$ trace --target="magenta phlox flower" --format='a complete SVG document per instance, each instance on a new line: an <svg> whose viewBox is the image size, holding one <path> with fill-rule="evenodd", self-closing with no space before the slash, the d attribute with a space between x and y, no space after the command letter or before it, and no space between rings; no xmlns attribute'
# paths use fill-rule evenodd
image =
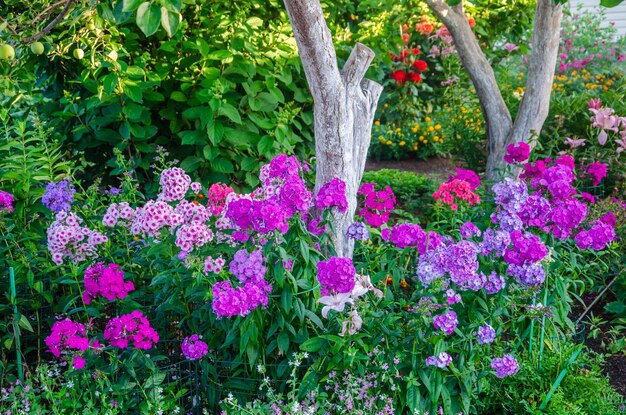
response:
<svg viewBox="0 0 626 415"><path fill-rule="evenodd" d="M347 293L351 292L355 285L356 272L351 258L331 257L327 260L317 262L317 277L321 287L321 292L324 296L337 293Z"/></svg>
<svg viewBox="0 0 626 415"><path fill-rule="evenodd" d="M588 249L601 250L605 248L607 244L615 240L616 236L614 225L610 220L601 218L600 220L594 221L590 229L586 230L584 229L580 230L574 238L577 246L581 249Z"/></svg>
<svg viewBox="0 0 626 415"><path fill-rule="evenodd" d="M215 183L210 186L207 195L207 210L214 216L219 216L222 212L225 206L227 198L229 194L234 193L233 189L225 184L221 183Z"/></svg>
<svg viewBox="0 0 626 415"><path fill-rule="evenodd" d="M363 183L358 193L364 196L364 207L359 211L358 215L364 218L366 223L372 227L377 228L381 226L389 220L390 213L394 210L396 201L395 195L388 185L384 190L376 191L374 183Z"/></svg>
<svg viewBox="0 0 626 415"><path fill-rule="evenodd" d="M567 239L571 234L571 232L583 222L587 214L587 205L579 200L571 198L572 199L557 200L549 214L549 219L552 223L551 229L555 237L561 239Z"/></svg>
<svg viewBox="0 0 626 415"><path fill-rule="evenodd" d="M586 172L593 180L593 185L598 186L602 180L607 174L607 165L603 163L599 162L593 162L586 166Z"/></svg>
<svg viewBox="0 0 626 415"><path fill-rule="evenodd" d="M7 192L0 190L0 213L9 213L13 212L14 208L13 204L14 202L14 196L11 194Z"/></svg>
<svg viewBox="0 0 626 415"><path fill-rule="evenodd" d="M451 182L456 179L466 181L470 186L470 190L473 191L477 189L480 185L481 181L477 173L471 170L468 170L457 167L455 176L449 176L448 182Z"/></svg>
<svg viewBox="0 0 626 415"><path fill-rule="evenodd" d="M500 358L493 358L491 362L491 367L495 370L497 378L502 378L516 374L520 368L518 363L514 357L510 354L506 354Z"/></svg>
<svg viewBox="0 0 626 415"><path fill-rule="evenodd" d="M346 185L344 181L338 178L333 178L333 179L321 187L315 198L315 206L320 210L327 208L337 208L338 211L342 212L346 212L348 205L345 192L346 190Z"/></svg>
<svg viewBox="0 0 626 415"><path fill-rule="evenodd" d="M476 237L480 237L482 233L481 232L479 228L471 222L467 222L460 226L460 233L463 238L468 239L469 239L476 236Z"/></svg>
<svg viewBox="0 0 626 415"><path fill-rule="evenodd" d="M181 348L183 355L189 360L195 360L200 359L205 356L208 352L208 344L201 340L203 337L197 334L194 334L188 337L185 337L182 343Z"/></svg>
<svg viewBox="0 0 626 415"><path fill-rule="evenodd" d="M521 163L527 160L530 156L530 147L527 143L523 142L516 142L508 145L506 149L507 151L504 157L505 161L510 164L517 163Z"/></svg>
<svg viewBox="0 0 626 415"><path fill-rule="evenodd" d="M105 266L103 262L99 262L90 266L85 270L84 277L84 283L85 289L83 293L83 300L87 305L99 295L110 301L117 299L122 299L126 297L131 290L132 292L135 288L133 283L129 281L124 282L124 274L119 265L113 263Z"/></svg>
<svg viewBox="0 0 626 415"><path fill-rule="evenodd" d="M530 233L523 233L519 231L515 231L510 234L511 238L511 247L507 248L504 253L504 259L507 263L517 265L525 265L537 263L541 260L548 254L548 250L539 237Z"/></svg>
<svg viewBox="0 0 626 415"><path fill-rule="evenodd" d="M587 102L588 108L589 110L593 109L595 110L599 110L601 107L602 106L601 99L597 98L592 98Z"/></svg>
<svg viewBox="0 0 626 415"><path fill-rule="evenodd" d="M133 346L138 349L148 350L159 341L158 333L151 327L149 322L141 311L135 310L132 313L113 318L108 322L104 331L104 339L109 341L111 346L123 349L128 348L132 342Z"/></svg>
<svg viewBox="0 0 626 415"><path fill-rule="evenodd" d="M71 321L69 318L53 323L50 335L46 337L45 342L52 354L56 357L60 357L62 353L76 351L81 352L87 350L89 347L89 340L87 336L86 330L83 324Z"/></svg>

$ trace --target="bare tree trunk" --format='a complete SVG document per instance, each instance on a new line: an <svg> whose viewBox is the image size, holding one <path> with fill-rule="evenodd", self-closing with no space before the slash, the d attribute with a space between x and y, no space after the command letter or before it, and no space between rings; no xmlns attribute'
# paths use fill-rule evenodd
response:
<svg viewBox="0 0 626 415"><path fill-rule="evenodd" d="M345 214L333 213L333 241L337 255L351 258L353 250L353 243L345 237L345 231L352 221L356 208L357 193L364 169L376 107L382 88L379 84L363 78L374 56L373 51L362 44L357 44L341 72L339 70L331 34L326 24L319 0L284 0L296 40L308 83L314 99L315 137L317 164L315 190L336 177L346 182L346 195L349 206Z"/></svg>
<svg viewBox="0 0 626 415"><path fill-rule="evenodd" d="M454 7L449 7L445 0L424 0L428 6L446 26L452 36L461 61L468 73L477 92L487 127L487 142L488 156L486 169L488 180L497 179L505 165L504 158L508 144L520 141L529 142L533 135L539 133L548 114L551 91L559 44L562 9L561 4L553 4L553 0L537 0L537 4L532 43L532 54L530 58L527 83L524 96L514 123L504 101L493 71L479 45L470 27L464 12L462 2Z"/></svg>

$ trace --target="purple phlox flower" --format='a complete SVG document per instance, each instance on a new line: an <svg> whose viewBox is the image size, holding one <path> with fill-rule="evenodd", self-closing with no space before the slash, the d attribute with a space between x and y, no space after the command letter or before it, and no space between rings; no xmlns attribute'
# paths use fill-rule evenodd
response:
<svg viewBox="0 0 626 415"><path fill-rule="evenodd" d="M177 201L183 199L191 184L191 178L186 174L184 170L178 167L174 167L163 170L160 179L161 191L157 200L166 202Z"/></svg>
<svg viewBox="0 0 626 415"><path fill-rule="evenodd" d="M436 356L431 356L427 358L425 362L427 366L434 366L440 368L444 368L448 366L452 363L452 359L450 355L445 352L441 352Z"/></svg>
<svg viewBox="0 0 626 415"><path fill-rule="evenodd" d="M488 324L487 323L486 325L479 327L478 331L476 334L478 338L478 343L481 344L487 344L491 343L495 340L496 334L496 333L492 326Z"/></svg>
<svg viewBox="0 0 626 415"><path fill-rule="evenodd" d="M46 187L46 191L42 198L42 202L46 207L55 212L70 211L75 192L74 187L69 178L60 181L56 183L52 182L48 183Z"/></svg>
<svg viewBox="0 0 626 415"><path fill-rule="evenodd" d="M507 269L507 273L515 278L518 284L531 287L541 285L545 280L546 275L544 267L541 264L537 263L533 264L520 265L510 264Z"/></svg>
<svg viewBox="0 0 626 415"><path fill-rule="evenodd" d="M548 253L546 246L541 241L539 237L530 233L523 233L519 231L515 231L511 233L511 242L512 246L506 249L504 254L504 258L507 263L517 265L522 265L533 264L543 259Z"/></svg>
<svg viewBox="0 0 626 415"><path fill-rule="evenodd" d="M460 230L461 236L466 239L469 239L475 236L479 237L481 236L481 232L479 228L471 222L467 222L462 225L461 224Z"/></svg>
<svg viewBox="0 0 626 415"><path fill-rule="evenodd" d="M357 221L348 226L346 231L346 235L349 239L360 240L368 240L370 236L367 228L365 224Z"/></svg>
<svg viewBox="0 0 626 415"><path fill-rule="evenodd" d="M514 357L510 354L506 354L500 358L493 358L491 362L491 367L495 370L497 378L502 378L513 375L518 372L520 368L518 363Z"/></svg>
<svg viewBox="0 0 626 415"><path fill-rule="evenodd" d="M351 296L350 292L346 293L338 293L338 294L322 296L317 301L325 306L322 309L322 317L327 318L329 310L333 310L339 312L344 311L346 304L353 304L354 300Z"/></svg>
<svg viewBox="0 0 626 415"><path fill-rule="evenodd" d="M496 271L492 271L490 275L486 277L486 281L484 286L486 293L490 295L495 294L502 290L506 285L506 281L504 277L497 274Z"/></svg>
<svg viewBox="0 0 626 415"><path fill-rule="evenodd" d="M208 344L201 340L203 337L197 334L192 335L184 338L181 346L182 352L185 357L190 360L194 360L199 359L205 356L208 352Z"/></svg>
<svg viewBox="0 0 626 415"><path fill-rule="evenodd" d="M441 330L447 335L452 334L458 323L458 319L456 313L451 310L446 313L438 315L433 318L433 324L435 328Z"/></svg>

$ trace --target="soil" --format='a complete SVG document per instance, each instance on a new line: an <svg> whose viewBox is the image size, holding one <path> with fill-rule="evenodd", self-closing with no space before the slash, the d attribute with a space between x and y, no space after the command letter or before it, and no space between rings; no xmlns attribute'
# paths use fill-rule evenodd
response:
<svg viewBox="0 0 626 415"><path fill-rule="evenodd" d="M379 161L368 159L365 169L367 171L386 169L395 169L403 171L409 171L430 176L441 179L446 179L451 175L455 174L455 167L459 164L450 158L438 157L425 160L381 160Z"/></svg>

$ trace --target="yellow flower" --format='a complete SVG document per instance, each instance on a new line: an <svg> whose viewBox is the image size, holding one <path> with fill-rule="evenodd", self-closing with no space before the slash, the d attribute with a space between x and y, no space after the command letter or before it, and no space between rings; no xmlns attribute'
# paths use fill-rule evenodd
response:
<svg viewBox="0 0 626 415"><path fill-rule="evenodd" d="M416 151L418 150L418 145L416 144L413 146L413 150Z"/></svg>
<svg viewBox="0 0 626 415"><path fill-rule="evenodd" d="M428 140L424 140L424 142L423 140L424 144L428 143Z"/></svg>
<svg viewBox="0 0 626 415"><path fill-rule="evenodd" d="M435 130L439 130L441 129L441 125L440 124L436 124L434 127Z"/></svg>
<svg viewBox="0 0 626 415"><path fill-rule="evenodd" d="M388 145L392 145L392 141L390 140L389 140L385 143Z"/></svg>
<svg viewBox="0 0 626 415"><path fill-rule="evenodd" d="M432 126L428 126L427 130L428 132L432 132L434 131L434 127Z"/></svg>
<svg viewBox="0 0 626 415"><path fill-rule="evenodd" d="M434 136L433 139L435 141L439 141L439 136Z"/></svg>
<svg viewBox="0 0 626 415"><path fill-rule="evenodd" d="M427 123L431 122L431 118L427 116L426 118L425 116L425 120Z"/></svg>
<svg viewBox="0 0 626 415"><path fill-rule="evenodd" d="M403 146L407 143L404 141L400 141L399 145L402 146Z"/></svg>
<svg viewBox="0 0 626 415"><path fill-rule="evenodd" d="M378 120L377 120L373 123L377 126L381 125L380 124L380 121Z"/></svg>

